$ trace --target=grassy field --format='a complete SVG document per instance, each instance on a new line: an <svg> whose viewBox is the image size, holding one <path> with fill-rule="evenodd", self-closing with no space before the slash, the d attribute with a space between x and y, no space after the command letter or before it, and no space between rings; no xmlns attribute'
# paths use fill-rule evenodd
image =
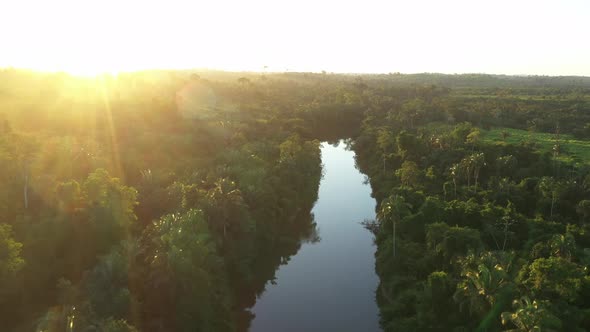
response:
<svg viewBox="0 0 590 332"><path fill-rule="evenodd" d="M507 128L496 128L486 131L482 131L482 139L486 142L493 142L497 144L519 144L523 142L530 141L538 145L539 150L543 152L552 150L555 143L555 134L530 132L522 130ZM575 161L587 163L590 162L590 141L580 140L574 138L570 135L566 134L560 134L562 160L567 161ZM505 140L501 137L504 130L508 135Z"/></svg>

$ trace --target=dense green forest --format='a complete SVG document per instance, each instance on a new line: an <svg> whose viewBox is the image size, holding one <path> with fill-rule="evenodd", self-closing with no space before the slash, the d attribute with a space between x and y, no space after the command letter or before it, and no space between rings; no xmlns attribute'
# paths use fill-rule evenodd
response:
<svg viewBox="0 0 590 332"><path fill-rule="evenodd" d="M381 281L377 294L381 313L381 323L385 331L558 331L581 331L590 329L590 279L588 272L590 236L588 227L590 182L589 164L590 142L585 141L590 104L586 90L576 88L578 92L557 89L549 93L535 92L533 83L530 88L500 94L478 91L479 87L458 91L429 88L414 90L415 95L376 99L377 103L367 107L360 134L353 142L358 167L369 177L378 206L378 220L369 226L375 233L377 246L376 269Z"/></svg>
<svg viewBox="0 0 590 332"><path fill-rule="evenodd" d="M170 73L149 73L89 80L66 76L7 71L2 73L0 152L2 184L0 196L1 233L1 269L0 326L19 331L85 331L89 328L102 331L233 331L250 318L243 309L251 305L282 261L296 252L302 238L313 236L314 225L309 212L317 197L321 168L319 141L307 138L294 109L279 107L270 82L263 86L241 81L210 81L194 76Z"/></svg>
<svg viewBox="0 0 590 332"><path fill-rule="evenodd" d="M377 273L381 281L376 294L384 331L485 331L590 330L590 233L590 79L583 77L523 77L480 75L347 75L300 73L275 74L171 71L151 71L86 78L8 69L0 72L0 326L10 331L246 331L253 315L248 311L278 268L297 252L302 241L314 239L316 229L311 212L322 173L320 142L348 138L359 169L366 174L377 203L377 220L366 224L375 234Z"/></svg>

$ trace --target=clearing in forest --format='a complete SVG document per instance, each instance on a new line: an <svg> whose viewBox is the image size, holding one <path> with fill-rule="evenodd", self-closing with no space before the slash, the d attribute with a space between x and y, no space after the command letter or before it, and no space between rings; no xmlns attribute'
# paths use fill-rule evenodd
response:
<svg viewBox="0 0 590 332"><path fill-rule="evenodd" d="M555 145L559 142L561 158L565 161L586 162L590 162L590 141L575 139L571 134L560 134L558 139L556 134L550 133L542 133L510 128L500 127L481 132L483 141L498 144L522 144L528 142L535 144L538 150L542 152L552 152Z"/></svg>

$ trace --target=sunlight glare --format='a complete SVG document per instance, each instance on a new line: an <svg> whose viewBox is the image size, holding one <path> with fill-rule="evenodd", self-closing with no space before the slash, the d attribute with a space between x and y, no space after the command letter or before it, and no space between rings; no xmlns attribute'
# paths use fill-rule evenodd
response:
<svg viewBox="0 0 590 332"><path fill-rule="evenodd" d="M556 2L525 0L517 2L500 0L491 5L464 0L454 0L446 2L428 0L404 1L325 1L303 0L292 3L265 0L171 1L83 1L61 0L47 1L21 0L0 4L0 32L5 50L0 51L0 67L8 66L53 71L65 71L80 75L91 75L148 69L212 68L225 70L276 71L294 70L299 71L370 72L440 72L447 73L478 72L516 74L567 74L590 75L590 47L581 42L589 28L586 18L590 5L579 0Z"/></svg>

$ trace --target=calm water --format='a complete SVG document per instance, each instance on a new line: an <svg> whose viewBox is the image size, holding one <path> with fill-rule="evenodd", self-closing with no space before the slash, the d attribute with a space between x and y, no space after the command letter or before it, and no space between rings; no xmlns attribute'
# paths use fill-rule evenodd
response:
<svg viewBox="0 0 590 332"><path fill-rule="evenodd" d="M319 198L313 210L321 239L318 243L305 243L287 265L282 265L277 272L275 284L267 284L266 290L258 300L252 311L256 315L249 330L253 332L290 331L360 331L364 332L379 331L378 318L378 310L375 300L375 293L378 283L378 278L374 271L374 247L372 234L358 222L374 218L375 201L370 195L370 187L362 182L364 177L354 166L354 152L345 150L343 142L337 148L324 142L322 150L322 159L324 166L324 177L320 183Z"/></svg>

